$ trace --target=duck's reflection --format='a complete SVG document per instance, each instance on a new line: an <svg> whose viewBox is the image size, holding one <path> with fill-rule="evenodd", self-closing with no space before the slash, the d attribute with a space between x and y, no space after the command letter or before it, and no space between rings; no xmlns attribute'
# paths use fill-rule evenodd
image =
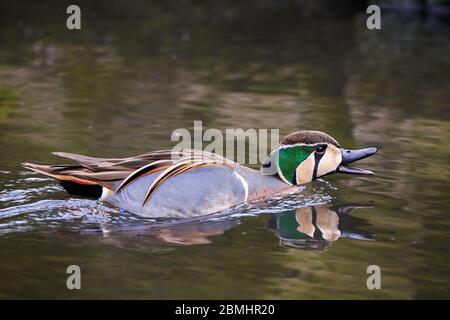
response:
<svg viewBox="0 0 450 320"><path fill-rule="evenodd" d="M353 205L331 206L327 204L300 208L275 215L271 214L267 223L268 228L275 231L280 240L280 245L306 250L323 250L340 238L344 237L362 240L371 240L373 235L366 231L358 229L362 226L367 225L366 221L349 215L350 211L357 208L372 208L369 206ZM140 237L139 246L146 246L146 242L153 242L157 238L167 243L182 245L195 245L212 243L211 237L221 235L236 226L241 222L239 218L231 218L227 216L213 220L209 219L177 222L169 221L150 225L141 225L136 228L118 229L109 229L103 230L103 241L120 246L126 246L129 238ZM136 241L131 242L136 245Z"/></svg>
<svg viewBox="0 0 450 320"><path fill-rule="evenodd" d="M210 237L223 234L226 231L237 225L240 222L236 220L230 220L228 221L207 222L183 224L159 228L155 228L153 234L158 238L166 242L175 244L186 245L190 245L207 244L211 243Z"/></svg>
<svg viewBox="0 0 450 320"><path fill-rule="evenodd" d="M372 208L369 206L353 205L333 206L324 204L315 206L305 207L271 217L268 223L268 227L276 232L280 240L280 244L284 246L307 250L323 250L330 246L334 241L344 237L362 240L372 240L374 235L358 228L368 223L365 220L354 217L348 214L351 210L359 208Z"/></svg>

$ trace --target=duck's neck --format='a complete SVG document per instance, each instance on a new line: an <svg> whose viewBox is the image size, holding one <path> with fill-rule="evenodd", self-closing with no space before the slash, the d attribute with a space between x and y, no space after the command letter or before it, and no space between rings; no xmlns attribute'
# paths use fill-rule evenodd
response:
<svg viewBox="0 0 450 320"><path fill-rule="evenodd" d="M241 166L236 169L236 173L240 175L248 187L248 200L252 201L269 197L291 187L291 186L282 181L277 175L267 176L269 175L261 175L259 171L245 167Z"/></svg>

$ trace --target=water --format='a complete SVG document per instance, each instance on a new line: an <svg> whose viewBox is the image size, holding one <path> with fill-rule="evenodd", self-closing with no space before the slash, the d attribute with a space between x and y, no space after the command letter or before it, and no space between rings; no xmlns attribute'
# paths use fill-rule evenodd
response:
<svg viewBox="0 0 450 320"><path fill-rule="evenodd" d="M390 11L383 16L383 31L371 32L364 28L365 16L354 7L330 8L318 3L306 7L267 3L212 6L184 2L170 5L144 2L80 2L83 13L83 32L65 31L64 4L24 2L0 4L0 298L421 298L449 298L449 240L450 120L450 28L439 11L424 17L411 10ZM99 202L67 195L54 181L22 169L20 162L57 163L50 151L66 151L104 157L126 156L174 146L169 137L175 128L192 128L194 120L202 120L204 128L279 128L282 135L300 129L316 129L330 133L345 147L379 146L380 152L360 165L377 173L374 177L331 176L308 185L304 192L285 199L274 199L259 206L242 207L204 219L182 221L142 219ZM82 270L82 291L68 291L65 286L67 265L78 264ZM382 290L366 289L366 267L377 264L382 269Z"/></svg>

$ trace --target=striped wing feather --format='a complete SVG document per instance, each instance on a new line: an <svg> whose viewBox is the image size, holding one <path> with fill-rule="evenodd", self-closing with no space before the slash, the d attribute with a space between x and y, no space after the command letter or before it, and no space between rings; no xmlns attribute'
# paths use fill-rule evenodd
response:
<svg viewBox="0 0 450 320"><path fill-rule="evenodd" d="M150 186L146 194L142 203L143 207L159 187L168 179L174 176L196 169L208 166L226 166L230 167L233 162L230 161L223 158L218 161L219 158L214 157L208 159L202 158L198 158L194 157L194 158L181 159L163 171L153 182Z"/></svg>
<svg viewBox="0 0 450 320"><path fill-rule="evenodd" d="M162 172L153 183L150 187L143 204L145 204L151 196L162 183L172 176L184 173L197 168L212 165L231 165L233 162L219 155L201 151L185 149L187 150L162 150L145 153L137 156L125 158L99 158L63 152L54 152L55 155L72 160L79 163L79 165L41 165L29 163L22 163L25 168L35 171L62 181L70 181L81 184L97 184L112 190L114 189L115 182L123 180L115 192L119 192L143 175L149 174L160 171Z"/></svg>

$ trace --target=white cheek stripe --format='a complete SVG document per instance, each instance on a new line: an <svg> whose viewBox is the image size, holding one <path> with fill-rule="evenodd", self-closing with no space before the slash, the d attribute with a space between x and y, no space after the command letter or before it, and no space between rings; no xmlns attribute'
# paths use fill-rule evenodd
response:
<svg viewBox="0 0 450 320"><path fill-rule="evenodd" d="M245 197L244 202L247 203L247 201L249 193L249 188L248 183L238 172L234 171L234 173L236 176L240 181L241 182L245 192Z"/></svg>

